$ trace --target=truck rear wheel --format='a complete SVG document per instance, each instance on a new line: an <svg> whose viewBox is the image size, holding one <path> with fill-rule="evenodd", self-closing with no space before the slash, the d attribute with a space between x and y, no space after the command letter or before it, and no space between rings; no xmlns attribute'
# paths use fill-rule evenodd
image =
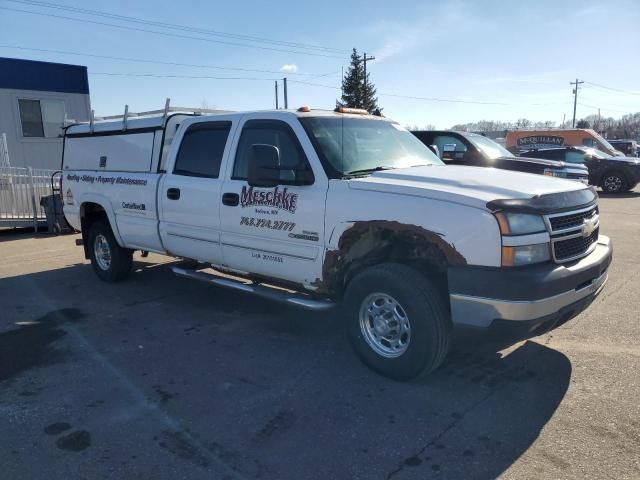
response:
<svg viewBox="0 0 640 480"><path fill-rule="evenodd" d="M132 266L132 250L123 248L119 246L108 223L108 222L100 220L93 223L89 229L89 253L92 266L97 275L101 280L109 282L115 282L123 280L130 274Z"/></svg>
<svg viewBox="0 0 640 480"><path fill-rule="evenodd" d="M451 326L449 314L442 296L433 283L416 271L404 265L387 263L372 267L355 276L349 284L345 296L345 307L347 315L349 337L358 355L367 366L384 375L399 380L406 380L432 372L442 363L449 349Z"/></svg>

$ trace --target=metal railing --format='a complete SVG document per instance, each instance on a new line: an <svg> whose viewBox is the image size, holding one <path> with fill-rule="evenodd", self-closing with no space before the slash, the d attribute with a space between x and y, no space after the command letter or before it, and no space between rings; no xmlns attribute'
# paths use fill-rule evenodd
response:
<svg viewBox="0 0 640 480"><path fill-rule="evenodd" d="M52 186L59 187L59 176L57 176L56 183L52 184L52 176L56 170L13 167L0 167L0 226L27 226L31 224L37 231L38 223L46 218L44 209L40 204L41 197L51 195L53 191Z"/></svg>

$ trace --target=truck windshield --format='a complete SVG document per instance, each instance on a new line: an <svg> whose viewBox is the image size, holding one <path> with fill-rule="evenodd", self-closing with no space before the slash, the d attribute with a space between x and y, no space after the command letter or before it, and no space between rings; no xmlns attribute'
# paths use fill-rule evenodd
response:
<svg viewBox="0 0 640 480"><path fill-rule="evenodd" d="M513 157L513 154L496 142L482 135L476 134L468 134L466 137L472 144L486 156L491 159L495 159L503 157Z"/></svg>
<svg viewBox="0 0 640 480"><path fill-rule="evenodd" d="M300 118L320 155L341 175L364 173L377 170L429 165L443 165L442 161L421 142L407 130L392 122L372 119L335 116L307 117Z"/></svg>

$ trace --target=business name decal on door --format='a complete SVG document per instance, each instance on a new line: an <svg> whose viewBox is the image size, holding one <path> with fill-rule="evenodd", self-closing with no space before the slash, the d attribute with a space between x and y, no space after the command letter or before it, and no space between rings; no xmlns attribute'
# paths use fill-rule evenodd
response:
<svg viewBox="0 0 640 480"><path fill-rule="evenodd" d="M271 190L258 190L251 186L243 186L240 201L242 207L260 206L276 208L277 209L287 211L291 213L295 213L297 206L298 198L298 194L289 192L287 188L281 188L277 186Z"/></svg>

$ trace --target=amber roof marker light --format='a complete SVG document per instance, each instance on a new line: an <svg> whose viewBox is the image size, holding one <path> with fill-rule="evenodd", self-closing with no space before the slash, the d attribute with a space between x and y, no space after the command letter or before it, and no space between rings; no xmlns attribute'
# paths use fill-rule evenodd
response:
<svg viewBox="0 0 640 480"><path fill-rule="evenodd" d="M311 108L307 105L303 105L297 109L298 112L302 112L306 113L311 111Z"/></svg>
<svg viewBox="0 0 640 480"><path fill-rule="evenodd" d="M348 114L369 115L369 113L366 109L353 108L338 106L340 107L336 107L334 111L338 113Z"/></svg>

